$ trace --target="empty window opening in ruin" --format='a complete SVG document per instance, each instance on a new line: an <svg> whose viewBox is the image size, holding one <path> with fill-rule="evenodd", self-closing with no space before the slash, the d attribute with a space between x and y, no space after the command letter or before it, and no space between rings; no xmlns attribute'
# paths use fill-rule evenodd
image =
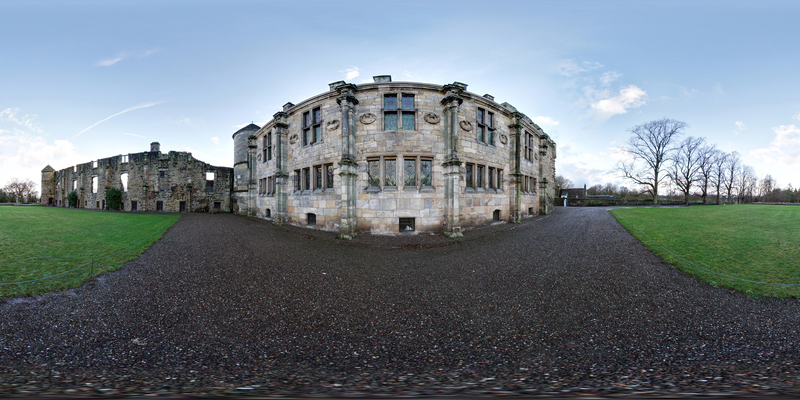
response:
<svg viewBox="0 0 800 400"><path fill-rule="evenodd" d="M215 173L213 172L206 172L206 191L208 192L212 192L214 191L214 187Z"/></svg>
<svg viewBox="0 0 800 400"><path fill-rule="evenodd" d="M123 163L128 163L129 161L129 155L121 155L120 158L120 162Z"/></svg>
<svg viewBox="0 0 800 400"><path fill-rule="evenodd" d="M530 215L534 215L534 212L532 207L529 207L528 210L528 214Z"/></svg>
<svg viewBox="0 0 800 400"><path fill-rule="evenodd" d="M271 209L267 208L265 212L266 218L271 218Z"/></svg>
<svg viewBox="0 0 800 400"><path fill-rule="evenodd" d="M316 214L312 213L307 213L307 225L310 226L316 226Z"/></svg>
<svg viewBox="0 0 800 400"><path fill-rule="evenodd" d="M73 180L72 183L72 190L77 190L77 180Z"/></svg>
<svg viewBox="0 0 800 400"><path fill-rule="evenodd" d="M221 202L214 202L214 210L219 211L221 211Z"/></svg>
<svg viewBox="0 0 800 400"><path fill-rule="evenodd" d="M182 212L186 212L186 202L184 201L180 201L179 204L179 212L184 213Z"/></svg>
<svg viewBox="0 0 800 400"><path fill-rule="evenodd" d="M156 204L156 211L159 212L163 212L163 201L157 201Z"/></svg>
<svg viewBox="0 0 800 400"><path fill-rule="evenodd" d="M102 207L101 205L101 209L106 209L106 202L107 201L103 200L101 202Z"/></svg>
<svg viewBox="0 0 800 400"><path fill-rule="evenodd" d="M165 177L165 171L161 170L160 172L159 170L159 176L161 177Z"/></svg>
<svg viewBox="0 0 800 400"><path fill-rule="evenodd" d="M92 161L92 168L97 168L98 166L98 161Z"/></svg>
<svg viewBox="0 0 800 400"><path fill-rule="evenodd" d="M93 176L92 179L92 183L91 192L93 193L97 193L98 183L98 178L97 176Z"/></svg>
<svg viewBox="0 0 800 400"><path fill-rule="evenodd" d="M98 201L96 201L96 208L98 208L99 210L100 206L100 202Z"/></svg>
<svg viewBox="0 0 800 400"><path fill-rule="evenodd" d="M493 222L497 222L500 221L500 210L498 209L499 210L494 210L493 215Z"/></svg>
<svg viewBox="0 0 800 400"><path fill-rule="evenodd" d="M138 202L136 201L131 201L131 211L138 211Z"/></svg>
<svg viewBox="0 0 800 400"><path fill-rule="evenodd" d="M400 217L399 220L399 232L411 232L415 231L415 218L408 218Z"/></svg>
<svg viewBox="0 0 800 400"><path fill-rule="evenodd" d="M122 173L120 177L122 187L122 191L125 192L127 191L128 183L128 179L129 175L126 171L125 173Z"/></svg>

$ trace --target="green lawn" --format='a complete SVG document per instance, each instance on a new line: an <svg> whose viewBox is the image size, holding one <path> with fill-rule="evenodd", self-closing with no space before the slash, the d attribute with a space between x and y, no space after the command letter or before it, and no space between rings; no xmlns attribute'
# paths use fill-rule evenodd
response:
<svg viewBox="0 0 800 400"><path fill-rule="evenodd" d="M20 207L2 206L0 210L0 297L38 294L75 287L96 275L119 268L127 261L134 259L161 237L166 230L178 220L179 216L95 211L35 206ZM51 278L28 283L6 285L10 283L39 279L71 270L76 270Z"/></svg>
<svg viewBox="0 0 800 400"><path fill-rule="evenodd" d="M611 212L625 228L663 259L686 273L712 285L731 288L756 297L765 296L784 298L800 298L800 285L789 286L746 282L742 280L770 283L800 284L800 206L742 205L728 205L723 206L703 206L668 208L642 208L616 209ZM737 279L733 279L702 270L699 266Z"/></svg>

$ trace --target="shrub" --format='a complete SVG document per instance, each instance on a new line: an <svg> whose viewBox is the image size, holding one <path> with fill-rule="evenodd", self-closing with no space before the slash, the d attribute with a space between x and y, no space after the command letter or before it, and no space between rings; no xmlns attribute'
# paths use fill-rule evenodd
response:
<svg viewBox="0 0 800 400"><path fill-rule="evenodd" d="M113 210L119 210L122 202L122 193L120 189L114 188L109 188L106 192L106 202L108 209Z"/></svg>
<svg viewBox="0 0 800 400"><path fill-rule="evenodd" d="M67 198L69 206L75 208L77 207L78 200L78 196L76 191L74 190L68 194Z"/></svg>

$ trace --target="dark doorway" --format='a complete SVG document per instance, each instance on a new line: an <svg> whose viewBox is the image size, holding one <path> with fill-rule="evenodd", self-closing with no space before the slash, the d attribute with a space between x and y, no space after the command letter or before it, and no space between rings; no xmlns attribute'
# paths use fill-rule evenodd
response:
<svg viewBox="0 0 800 400"><path fill-rule="evenodd" d="M186 212L186 202L184 201L180 201L179 204L179 210L181 213Z"/></svg>
<svg viewBox="0 0 800 400"><path fill-rule="evenodd" d="M159 212L163 212L163 202L161 201L157 201L156 206L156 211Z"/></svg>

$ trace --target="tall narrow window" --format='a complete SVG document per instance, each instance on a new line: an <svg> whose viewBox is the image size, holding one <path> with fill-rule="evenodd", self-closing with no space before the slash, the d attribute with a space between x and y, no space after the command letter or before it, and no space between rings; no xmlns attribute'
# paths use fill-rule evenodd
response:
<svg viewBox="0 0 800 400"><path fill-rule="evenodd" d="M396 159L384 159L384 186L392 187L396 186Z"/></svg>
<svg viewBox="0 0 800 400"><path fill-rule="evenodd" d="M495 170L493 167L489 167L488 170L488 188L491 189L495 189L495 185L494 176Z"/></svg>
<svg viewBox="0 0 800 400"><path fill-rule="evenodd" d="M404 185L407 187L416 187L416 159L404 159Z"/></svg>
<svg viewBox="0 0 800 400"><path fill-rule="evenodd" d="M401 129L408 131L415 130L415 100L414 95L404 94L402 96L402 124Z"/></svg>
<svg viewBox="0 0 800 400"><path fill-rule="evenodd" d="M323 177L322 166L316 166L318 167L314 167L315 173L315 189L320 190L324 189L323 188Z"/></svg>
<svg viewBox="0 0 800 400"><path fill-rule="evenodd" d="M212 192L214 191L214 187L215 173L213 172L206 172L206 188L207 192Z"/></svg>
<svg viewBox="0 0 800 400"><path fill-rule="evenodd" d="M477 140L480 142L485 142L486 125L485 122L485 110L481 108L478 108L477 113L477 126L476 130L477 136Z"/></svg>
<svg viewBox="0 0 800 400"><path fill-rule="evenodd" d="M128 173L126 172L121 174L120 178L122 186L122 191L125 192L127 191L128 183Z"/></svg>
<svg viewBox="0 0 800 400"><path fill-rule="evenodd" d="M311 113L306 111L303 115L303 136L302 138L303 142L303 146L311 144L311 125L312 127L311 118Z"/></svg>
<svg viewBox="0 0 800 400"><path fill-rule="evenodd" d="M313 123L314 139L314 143L322 142L321 123L322 119L321 112L321 108L316 108L312 110L313 116Z"/></svg>
<svg viewBox="0 0 800 400"><path fill-rule="evenodd" d="M92 193L97 193L98 183L98 178L97 176L93 176L92 179L92 187L91 189Z"/></svg>
<svg viewBox="0 0 800 400"><path fill-rule="evenodd" d="M272 159L272 134L270 131L264 138L264 153L263 158L264 162L265 162Z"/></svg>
<svg viewBox="0 0 800 400"><path fill-rule="evenodd" d="M326 189L332 189L334 185L334 171L333 164L327 164L326 166L325 164L326 178Z"/></svg>
<svg viewBox="0 0 800 400"><path fill-rule="evenodd" d="M483 184L484 166L479 165L477 166L476 177L476 188L480 189L483 188Z"/></svg>
<svg viewBox="0 0 800 400"><path fill-rule="evenodd" d="M322 120L321 110L318 106L310 111L303 113L303 120L302 118L303 126L303 145L307 145L323 141L322 140L321 126Z"/></svg>
<svg viewBox="0 0 800 400"><path fill-rule="evenodd" d="M295 170L295 189L296 191L300 191L302 190L301 177L301 170Z"/></svg>
<svg viewBox="0 0 800 400"><path fill-rule="evenodd" d="M474 188L473 177L474 164L466 164L465 182L467 188Z"/></svg>
<svg viewBox="0 0 800 400"><path fill-rule="evenodd" d="M368 185L372 187L380 187L380 160L368 160Z"/></svg>
<svg viewBox="0 0 800 400"><path fill-rule="evenodd" d="M303 171L303 189L306 190L311 190L311 185L310 168L304 168Z"/></svg>
<svg viewBox="0 0 800 400"><path fill-rule="evenodd" d="M421 159L420 164L420 186L432 186L432 160Z"/></svg>
<svg viewBox="0 0 800 400"><path fill-rule="evenodd" d="M384 130L394 131L398 129L397 104L397 94L388 94L384 96Z"/></svg>
<svg viewBox="0 0 800 400"><path fill-rule="evenodd" d="M486 127L487 129L486 133L487 143L490 145L495 145L494 138L493 115L495 115L491 112L487 112L486 119Z"/></svg>
<svg viewBox="0 0 800 400"><path fill-rule="evenodd" d="M501 169L497 169L497 184L496 182L497 189L503 189L503 172Z"/></svg>

